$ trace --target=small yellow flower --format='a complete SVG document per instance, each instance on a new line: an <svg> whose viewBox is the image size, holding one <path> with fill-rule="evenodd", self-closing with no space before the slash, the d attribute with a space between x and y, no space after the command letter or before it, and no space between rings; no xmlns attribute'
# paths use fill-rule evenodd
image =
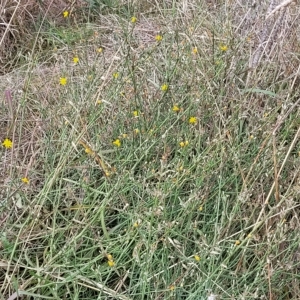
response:
<svg viewBox="0 0 300 300"><path fill-rule="evenodd" d="M161 86L161 90L164 91L164 92L168 90L169 86L166 84L164 84Z"/></svg>
<svg viewBox="0 0 300 300"><path fill-rule="evenodd" d="M128 136L128 134L124 133L122 135L123 138L127 138Z"/></svg>
<svg viewBox="0 0 300 300"><path fill-rule="evenodd" d="M137 18L134 16L132 17L131 18L131 23L136 23L137 22Z"/></svg>
<svg viewBox="0 0 300 300"><path fill-rule="evenodd" d="M137 134L141 131L138 129L134 129L134 133Z"/></svg>
<svg viewBox="0 0 300 300"><path fill-rule="evenodd" d="M79 61L79 60L78 56L74 56L76 57L73 57L73 61L76 65Z"/></svg>
<svg viewBox="0 0 300 300"><path fill-rule="evenodd" d="M247 238L251 238L252 236L252 234L250 232L247 236Z"/></svg>
<svg viewBox="0 0 300 300"><path fill-rule="evenodd" d="M200 261L200 256L196 255L194 255L194 259L197 261Z"/></svg>
<svg viewBox="0 0 300 300"><path fill-rule="evenodd" d="M133 110L133 114L136 118L137 117L139 113L138 112L136 109L134 112Z"/></svg>
<svg viewBox="0 0 300 300"><path fill-rule="evenodd" d="M62 86L63 84L63 86L67 84L67 78L65 77L60 77L60 81L59 81Z"/></svg>
<svg viewBox="0 0 300 300"><path fill-rule="evenodd" d="M252 136L251 134L249 137L250 140L253 140L254 138L253 134Z"/></svg>
<svg viewBox="0 0 300 300"><path fill-rule="evenodd" d="M160 35L156 35L155 38L156 41L159 42L161 41L163 37Z"/></svg>
<svg viewBox="0 0 300 300"><path fill-rule="evenodd" d="M115 265L113 258L114 257L110 254L107 254L108 264L111 268L112 267Z"/></svg>
<svg viewBox="0 0 300 300"><path fill-rule="evenodd" d="M236 246L240 245L241 241L240 243L240 240L236 240L235 243Z"/></svg>
<svg viewBox="0 0 300 300"><path fill-rule="evenodd" d="M136 221L133 225L134 228L137 228L139 225L138 221L137 223Z"/></svg>
<svg viewBox="0 0 300 300"><path fill-rule="evenodd" d="M8 149L12 148L13 144L13 143L10 139L6 138L5 138L2 144L4 148L5 147L7 149Z"/></svg>
<svg viewBox="0 0 300 300"><path fill-rule="evenodd" d="M68 11L64 11L63 13L63 17L66 18L69 16L69 12Z"/></svg>
<svg viewBox="0 0 300 300"><path fill-rule="evenodd" d="M176 105L174 105L172 109L174 112L179 112L180 110L180 108Z"/></svg>
<svg viewBox="0 0 300 300"><path fill-rule="evenodd" d="M197 118L193 116L189 118L189 123L192 124L196 124L197 122Z"/></svg>
<svg viewBox="0 0 300 300"><path fill-rule="evenodd" d="M108 263L109 267L113 267L115 264L116 263L112 260L109 260Z"/></svg>
<svg viewBox="0 0 300 300"><path fill-rule="evenodd" d="M190 143L188 141L183 141L178 144L182 147L188 146L187 145Z"/></svg>
<svg viewBox="0 0 300 300"><path fill-rule="evenodd" d="M29 184L29 179L27 177L23 177L21 180L23 183L28 184Z"/></svg>
<svg viewBox="0 0 300 300"><path fill-rule="evenodd" d="M199 211L203 211L203 206L200 206L198 209Z"/></svg>
<svg viewBox="0 0 300 300"><path fill-rule="evenodd" d="M102 102L99 98L96 103L99 105L103 103Z"/></svg>
<svg viewBox="0 0 300 300"><path fill-rule="evenodd" d="M176 290L175 289L175 285L171 285L170 287L169 285L169 289L172 291Z"/></svg>
<svg viewBox="0 0 300 300"><path fill-rule="evenodd" d="M97 50L98 53L102 53L103 52L103 48L99 47Z"/></svg>
<svg viewBox="0 0 300 300"><path fill-rule="evenodd" d="M113 146L114 145L118 147L122 146L121 145L121 141L118 139L117 139L113 142Z"/></svg>
<svg viewBox="0 0 300 300"><path fill-rule="evenodd" d="M228 46L223 44L221 44L220 43L219 48L222 52L226 52L228 50Z"/></svg>
<svg viewBox="0 0 300 300"><path fill-rule="evenodd" d="M197 54L198 52L197 46L196 48L195 46L192 50L193 55L194 54Z"/></svg>
<svg viewBox="0 0 300 300"><path fill-rule="evenodd" d="M113 256L111 254L107 254L107 258L109 261L113 261Z"/></svg>
<svg viewBox="0 0 300 300"><path fill-rule="evenodd" d="M94 153L93 152L90 148L86 148L85 151L86 153L90 155Z"/></svg>
<svg viewBox="0 0 300 300"><path fill-rule="evenodd" d="M116 73L113 73L113 76L116 80L119 76L119 73L118 72L114 72Z"/></svg>

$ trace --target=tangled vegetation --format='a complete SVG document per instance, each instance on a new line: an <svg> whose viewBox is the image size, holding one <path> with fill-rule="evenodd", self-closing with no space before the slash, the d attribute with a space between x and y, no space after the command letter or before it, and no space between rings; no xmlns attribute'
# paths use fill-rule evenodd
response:
<svg viewBox="0 0 300 300"><path fill-rule="evenodd" d="M252 6L251 1L167 0L122 0L69 1L65 0L24 1L1 0L1 25L0 140L0 299L173 299L206 300L229 299L299 299L299 270L300 130L299 103L299 8L291 1L264 1L258 6Z"/></svg>

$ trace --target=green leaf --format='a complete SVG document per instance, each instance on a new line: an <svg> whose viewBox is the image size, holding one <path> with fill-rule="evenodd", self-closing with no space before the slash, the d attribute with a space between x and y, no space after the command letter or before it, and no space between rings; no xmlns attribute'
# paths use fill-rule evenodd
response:
<svg viewBox="0 0 300 300"><path fill-rule="evenodd" d="M243 94L246 93L259 93L274 97L277 97L277 94L273 92L266 90L264 90L255 88L253 89L247 89L242 92Z"/></svg>

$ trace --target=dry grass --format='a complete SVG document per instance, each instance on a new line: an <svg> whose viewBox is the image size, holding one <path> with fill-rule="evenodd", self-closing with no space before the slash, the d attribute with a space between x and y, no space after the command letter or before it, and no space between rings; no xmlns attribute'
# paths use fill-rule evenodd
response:
<svg viewBox="0 0 300 300"><path fill-rule="evenodd" d="M246 1L196 1L157 1L119 2L111 6L105 4L87 12L84 2L48 1L41 6L35 2L4 2L1 50L2 67L0 111L1 142L7 137L13 140L13 150L1 148L0 159L1 230L0 234L0 299L7 299L18 291L25 297L59 299L69 298L90 299L204 299L215 293L222 299L298 299L299 291L299 192L299 69L298 7L289 3L272 15L268 13L281 4L274 1L255 8ZM30 58L22 61L14 55L30 51ZM106 266L111 253L116 265L112 268ZM192 126L187 122L192 115L197 117L198 123ZM64 19L61 12L67 8L72 18ZM59 85L60 76L69 79L66 86ZM117 138L121 140L121 148L114 147L112 143ZM138 16L137 24L129 23L132 15ZM28 177L31 184L22 184L21 177ZM169 84L168 92L161 91L162 84ZM171 110L175 104L182 109L177 113ZM164 36L161 42L154 41L157 34ZM187 140L189 145L181 148L178 143ZM220 45L227 45L228 51L220 51ZM80 59L78 64L72 63L75 55ZM202 257L199 263L193 255ZM107 169L111 176L104 176ZM133 116L135 109L139 115Z"/></svg>
<svg viewBox="0 0 300 300"><path fill-rule="evenodd" d="M84 1L71 2L67 0L49 0L41 2L33 0L23 0L19 1L5 0L1 0L0 7L0 38L0 59L1 65L0 74L4 74L11 70L21 61L23 63L26 59L29 53L34 50L39 30L43 23L54 23L58 26L66 24L66 20L64 20L62 13L65 10L69 10L75 17L76 11L80 11L85 5Z"/></svg>

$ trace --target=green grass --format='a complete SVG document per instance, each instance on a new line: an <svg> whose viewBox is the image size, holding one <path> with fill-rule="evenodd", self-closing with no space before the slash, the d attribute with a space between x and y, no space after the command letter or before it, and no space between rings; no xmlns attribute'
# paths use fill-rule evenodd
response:
<svg viewBox="0 0 300 300"><path fill-rule="evenodd" d="M0 265L0 299L6 299L16 291L27 299L297 299L299 292L299 220L299 102L293 88L293 78L280 78L275 82L269 65L260 68L265 77L254 78L261 84L249 86L237 75L243 70L249 54L242 37L231 38L222 24L221 16L214 24L205 3L195 1L195 15L184 14L168 1L153 7L150 13L135 11L138 23L130 24L129 6L125 9L109 8L107 0L104 17L91 10L90 14L95 23L72 27L71 21L63 26L40 31L40 36L51 41L43 62L40 48L35 48L29 61L3 78L15 83L14 87L1 86L2 91L11 89L12 95L11 107L1 100L1 137L13 140L13 149L1 148ZM141 22L156 24L160 29L139 30ZM204 30L214 30L214 44ZM68 78L65 87L59 84L60 77ZM219 44L228 45L228 51L220 51ZM154 41L157 34L163 35L162 42ZM79 64L72 63L74 55L79 56ZM30 180L29 184L21 183L24 176ZM195 125L188 122L192 116L196 118ZM169 87L165 92L161 88L165 83ZM119 147L112 143L118 139L121 143ZM233 70L231 65L240 56ZM176 104L180 111L172 110ZM102 54L96 51L103 46ZM281 83L283 90L276 89Z"/></svg>

